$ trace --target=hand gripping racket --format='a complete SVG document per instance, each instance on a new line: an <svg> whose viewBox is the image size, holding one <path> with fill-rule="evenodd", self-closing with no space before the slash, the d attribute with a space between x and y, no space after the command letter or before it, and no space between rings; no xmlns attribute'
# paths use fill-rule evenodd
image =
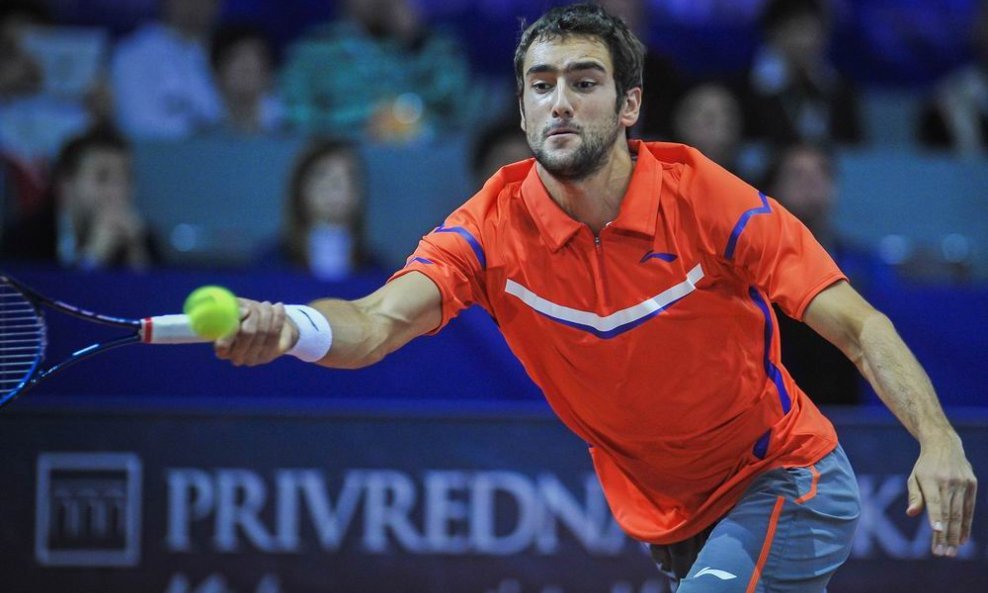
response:
<svg viewBox="0 0 988 593"><path fill-rule="evenodd" d="M48 298L7 276L0 273L0 409L43 380L80 361L110 349L133 343L162 344L202 343L211 341L196 334L192 329L188 315L178 314L147 317L139 320L107 316L79 308L60 301ZM47 326L43 306L90 322L123 328L130 332L108 340L91 344L76 351L63 360L42 369L47 343Z"/></svg>

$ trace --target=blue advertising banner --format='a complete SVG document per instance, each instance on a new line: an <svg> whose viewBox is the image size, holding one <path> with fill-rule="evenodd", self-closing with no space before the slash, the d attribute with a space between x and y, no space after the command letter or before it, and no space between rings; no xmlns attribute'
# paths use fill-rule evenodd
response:
<svg viewBox="0 0 988 593"><path fill-rule="evenodd" d="M625 536L613 521L590 466L585 447L540 406L507 410L395 409L388 406L340 411L283 401L277 407L177 409L19 406L0 415L4 452L0 465L0 589L19 592L71 591L193 593L383 592L570 593L574 592L661 593L669 588L640 546ZM918 447L899 425L885 417L836 417L843 444L856 469L865 504L851 559L831 584L830 592L988 591L988 505L982 492L972 541L952 560L931 558L927 523L905 517L905 482ZM967 451L981 477L988 473L988 421L959 420Z"/></svg>
<svg viewBox="0 0 988 593"><path fill-rule="evenodd" d="M85 366L71 368L36 387L31 397L41 394L74 400L83 395L168 400L181 407L189 397L224 400L232 392L241 398L259 400L283 395L320 401L328 399L422 399L481 402L542 402L542 396L507 346L497 326L481 307L470 307L437 335L418 338L372 367L353 371L334 371L288 359L253 368L237 368L216 359L206 345L157 348L122 348L87 361ZM376 290L388 277L381 273L363 274L338 283L328 283L298 274L273 272L157 270L152 275L117 272L86 272L6 266L3 270L42 293L105 314L134 317L179 312L186 295L203 284L222 284L240 295L298 304L326 296L348 299L362 297ZM944 405L987 406L983 385L988 384L988 366L981 363L988 341L988 286L941 288L903 284L876 290L871 302L888 314L930 375ZM55 362L94 340L114 333L54 312L49 317L49 360ZM150 369L166 380L149 381L146 374L131 369Z"/></svg>

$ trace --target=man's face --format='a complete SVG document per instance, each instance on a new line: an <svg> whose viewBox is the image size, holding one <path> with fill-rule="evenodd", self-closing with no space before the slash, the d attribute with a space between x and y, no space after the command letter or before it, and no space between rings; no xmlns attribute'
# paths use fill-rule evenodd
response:
<svg viewBox="0 0 988 593"><path fill-rule="evenodd" d="M359 182L352 157L344 154L330 154L321 158L310 167L302 184L303 202L306 213L306 222L312 225L323 223L345 225L350 224L358 208L361 200Z"/></svg>
<svg viewBox="0 0 988 593"><path fill-rule="evenodd" d="M83 156L74 175L63 181L62 194L71 210L78 215L88 218L117 209L130 208L133 190L129 156L124 153L114 150L101 148L92 150Z"/></svg>
<svg viewBox="0 0 988 593"><path fill-rule="evenodd" d="M779 170L774 190L776 198L812 231L824 232L836 198L836 189L827 156L815 150L797 147L785 156Z"/></svg>
<svg viewBox="0 0 988 593"><path fill-rule="evenodd" d="M808 70L816 67L818 63L824 59L827 40L827 30L824 21L811 13L794 17L779 25L774 34L775 44L789 62L795 66Z"/></svg>
<svg viewBox="0 0 988 593"><path fill-rule="evenodd" d="M254 101L259 99L270 87L272 66L268 51L263 41L255 39L250 39L242 42L233 47L219 66L217 74L217 80L220 87L227 95L236 100Z"/></svg>
<svg viewBox="0 0 988 593"><path fill-rule="evenodd" d="M616 108L617 96L610 53L606 45L593 38L582 36L569 37L534 41L527 51L522 69L524 82L521 99L522 127L536 159L545 170L561 179L579 181L598 171L604 164L617 142L624 142L624 130L637 120L640 88L628 92L634 97L623 102L621 108Z"/></svg>
<svg viewBox="0 0 988 593"><path fill-rule="evenodd" d="M164 17L167 22L188 34L195 35L200 35L208 33L215 23L220 7L220 0L169 0L164 6Z"/></svg>
<svg viewBox="0 0 988 593"><path fill-rule="evenodd" d="M696 148L714 160L731 158L732 154L740 141L741 129L741 114L737 101L726 88L712 84L695 89L684 97L676 111L674 123L677 139Z"/></svg>

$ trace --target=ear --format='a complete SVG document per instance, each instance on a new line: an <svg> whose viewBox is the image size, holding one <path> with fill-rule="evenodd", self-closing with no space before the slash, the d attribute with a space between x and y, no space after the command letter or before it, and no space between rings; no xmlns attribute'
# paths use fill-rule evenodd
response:
<svg viewBox="0 0 988 593"><path fill-rule="evenodd" d="M626 91L624 101L619 111L619 120L622 125L627 128L633 127L638 121L640 114L642 95L642 87L635 87Z"/></svg>
<svg viewBox="0 0 988 593"><path fill-rule="evenodd" d="M520 97L517 103L519 103L520 121L520 126L521 130L527 133L527 126L524 106L523 101Z"/></svg>

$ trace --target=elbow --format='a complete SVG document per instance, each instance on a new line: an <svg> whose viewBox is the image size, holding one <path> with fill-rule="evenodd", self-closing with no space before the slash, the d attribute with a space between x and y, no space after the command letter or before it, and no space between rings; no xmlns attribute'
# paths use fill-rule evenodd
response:
<svg viewBox="0 0 988 593"><path fill-rule="evenodd" d="M846 346L842 348L849 359L859 368L866 364L869 358L868 353L873 351L891 335L895 335L895 330L891 321L887 316L876 309L872 309L861 321L853 333Z"/></svg>
<svg viewBox="0 0 988 593"><path fill-rule="evenodd" d="M347 352L331 350L318 364L328 368L348 370L357 370L371 366L379 362L385 358L389 352L382 348L369 348L358 351L349 348Z"/></svg>
<svg viewBox="0 0 988 593"><path fill-rule="evenodd" d="M354 365L350 368L355 369L359 369L371 366L381 361L387 356L388 352L382 348L376 348L367 353L358 360L354 361Z"/></svg>

